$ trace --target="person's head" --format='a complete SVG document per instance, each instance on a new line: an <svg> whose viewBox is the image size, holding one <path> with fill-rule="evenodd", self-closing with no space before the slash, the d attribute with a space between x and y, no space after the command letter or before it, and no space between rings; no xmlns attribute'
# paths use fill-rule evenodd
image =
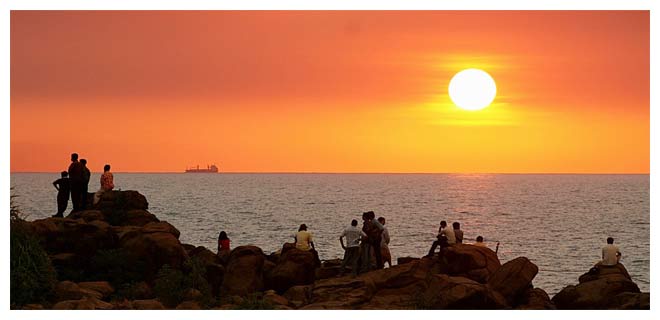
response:
<svg viewBox="0 0 660 320"><path fill-rule="evenodd" d="M68 172L66 171L62 171L61 173L61 177L63 178L67 178L68 176Z"/></svg>
<svg viewBox="0 0 660 320"><path fill-rule="evenodd" d="M379 217L378 219L379 220L377 221L383 225L385 225L386 221L387 220L383 217Z"/></svg>
<svg viewBox="0 0 660 320"><path fill-rule="evenodd" d="M225 231L221 231L219 234L219 236L218 240L228 240L228 237Z"/></svg>
<svg viewBox="0 0 660 320"><path fill-rule="evenodd" d="M372 211L366 211L368 212L364 212L362 218L364 220L373 220L375 217L375 213Z"/></svg>
<svg viewBox="0 0 660 320"><path fill-rule="evenodd" d="M608 237L607 240L607 244L612 244L614 243L614 239L612 237Z"/></svg>
<svg viewBox="0 0 660 320"><path fill-rule="evenodd" d="M446 221L441 221L440 224L440 228L445 228L447 225Z"/></svg>
<svg viewBox="0 0 660 320"><path fill-rule="evenodd" d="M84 167L87 163L87 160L85 159L80 159L80 163L84 165Z"/></svg>
<svg viewBox="0 0 660 320"><path fill-rule="evenodd" d="M458 222L454 222L452 225L454 230L455 228L456 230L460 229L460 223Z"/></svg>
<svg viewBox="0 0 660 320"><path fill-rule="evenodd" d="M476 241L479 242L483 242L483 240L484 240L482 236L477 236Z"/></svg>
<svg viewBox="0 0 660 320"><path fill-rule="evenodd" d="M72 153L71 156L71 161L77 161L78 159L78 154L76 153Z"/></svg>
<svg viewBox="0 0 660 320"><path fill-rule="evenodd" d="M354 219L351 221L351 225L353 226L357 226L358 225L358 221Z"/></svg>
<svg viewBox="0 0 660 320"><path fill-rule="evenodd" d="M306 231L307 229L307 228L306 224L301 224L298 231Z"/></svg>
<svg viewBox="0 0 660 320"><path fill-rule="evenodd" d="M105 164L107 165L104 165L104 172L110 171L111 167L109 164Z"/></svg>

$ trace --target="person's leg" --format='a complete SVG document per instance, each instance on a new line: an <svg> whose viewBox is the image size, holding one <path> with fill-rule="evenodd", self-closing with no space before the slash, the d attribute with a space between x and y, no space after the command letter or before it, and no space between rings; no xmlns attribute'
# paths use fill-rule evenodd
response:
<svg viewBox="0 0 660 320"><path fill-rule="evenodd" d="M81 186L77 183L73 183L72 181L71 186L71 198L73 206L73 210L71 211L76 211L80 210L81 192Z"/></svg>
<svg viewBox="0 0 660 320"><path fill-rule="evenodd" d="M83 210L87 208L88 190L88 185L84 184L83 183L81 190L81 210Z"/></svg>
<svg viewBox="0 0 660 320"><path fill-rule="evenodd" d="M437 240L433 242L432 245L431 249L430 249L428 254L426 255L429 256L433 256L434 253L437 247L437 246L441 243Z"/></svg>
<svg viewBox="0 0 660 320"><path fill-rule="evenodd" d="M60 196L58 194L57 200L58 210L55 216L59 217L63 217L63 213L65 212L68 202L68 197Z"/></svg>
<svg viewBox="0 0 660 320"><path fill-rule="evenodd" d="M349 264L351 267L351 272L353 275L357 275L358 271L358 261L360 252L360 248L358 247L351 247L353 248L349 248L350 252Z"/></svg>
<svg viewBox="0 0 660 320"><path fill-rule="evenodd" d="M371 246L370 244L365 242L361 246L361 264L360 273L363 273L369 271L370 267L371 259Z"/></svg>
<svg viewBox="0 0 660 320"><path fill-rule="evenodd" d="M373 243L372 244L372 250L374 250L375 257L376 261L376 268L379 269L383 269L384 265L383 266L382 255L380 239L379 239Z"/></svg>
<svg viewBox="0 0 660 320"><path fill-rule="evenodd" d="M101 195L103 194L103 190L101 189L94 194L93 203L93 205L96 205L100 200Z"/></svg>
<svg viewBox="0 0 660 320"><path fill-rule="evenodd" d="M344 256L342 262L340 269L340 273L338 274L342 275L344 274L346 265L348 264L348 260L350 257L350 249L352 248L345 248Z"/></svg>

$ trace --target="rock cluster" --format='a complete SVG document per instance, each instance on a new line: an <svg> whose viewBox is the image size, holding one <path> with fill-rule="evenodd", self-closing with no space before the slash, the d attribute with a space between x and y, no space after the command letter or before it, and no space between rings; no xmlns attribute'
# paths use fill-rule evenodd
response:
<svg viewBox="0 0 660 320"><path fill-rule="evenodd" d="M229 309L247 305L281 309L609 309L649 309L649 293L641 293L622 265L599 268L580 277L579 284L567 287L551 299L544 290L534 287L532 282L539 268L523 256L501 264L496 254L488 248L459 244L446 248L441 255L422 258L409 257L399 258L397 266L354 276L338 277L341 259L320 261L315 251L300 251L291 244L284 244L280 252L268 255L256 246L238 246L227 255L219 255L204 247L180 243L180 232L173 226L148 212L148 204L144 196L134 191L114 191L105 193L96 208L71 214L65 218L48 218L30 222L31 228L50 258L59 276L52 305L25 305L26 309L52 308L57 309L201 309L204 294L195 288L185 292L180 303L172 305L159 300L154 293L154 280L164 264L176 270L191 269L189 261L194 260L208 284L210 293L217 301L214 308ZM94 269L99 253L115 250L123 252L128 264L139 266L138 281L132 284L129 297L102 277L103 270ZM76 281L75 275L82 273L99 279L92 281Z"/></svg>

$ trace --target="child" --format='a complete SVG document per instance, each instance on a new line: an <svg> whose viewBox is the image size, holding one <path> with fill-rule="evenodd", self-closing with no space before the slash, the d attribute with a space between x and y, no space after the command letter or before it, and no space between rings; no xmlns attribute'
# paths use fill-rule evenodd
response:
<svg viewBox="0 0 660 320"><path fill-rule="evenodd" d="M58 212L52 217L63 217L63 213L67 207L70 195L70 182L68 176L68 171L61 171L61 178L53 182L54 187L58 190L57 199Z"/></svg>

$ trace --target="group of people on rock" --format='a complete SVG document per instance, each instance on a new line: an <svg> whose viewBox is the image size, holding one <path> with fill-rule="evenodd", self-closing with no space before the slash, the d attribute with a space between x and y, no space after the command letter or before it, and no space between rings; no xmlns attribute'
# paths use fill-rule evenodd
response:
<svg viewBox="0 0 660 320"><path fill-rule="evenodd" d="M376 219L373 211L363 212L362 218L363 222L362 228L358 228L358 221L353 219L348 227L343 230L339 238L339 242L344 250L339 276L343 276L349 266L353 276L375 269L382 269L386 261L391 268L391 254L389 250L390 236L388 230L385 226L386 220L383 216ZM432 244L427 257L434 255L436 248L440 247L440 256L443 252L443 249L455 244L463 244L464 234L459 222L452 223L452 228L447 228L447 221L441 221L436 240ZM597 270L597 268L618 265L621 255L618 247L614 245L614 238L608 237L606 246L602 248L602 260L597 263L593 270ZM318 254L315 248L312 234L307 228L306 224L301 224L298 230L294 235L296 249L304 251L312 251L318 261ZM225 231L220 231L218 238L218 254L227 259L230 252L230 241ZM487 247L482 236L477 236L476 241L470 245L480 247Z"/></svg>
<svg viewBox="0 0 660 320"><path fill-rule="evenodd" d="M57 213L52 217L62 217L68 205L69 197L71 198L73 207L72 212L80 211L86 209L88 202L88 187L91 174L88 168L86 159L78 159L78 153L71 153L71 163L66 171L61 171L61 178L53 182L54 187L58 190L57 199ZM103 192L109 191L114 188L113 176L110 170L110 165L106 164L104 167L104 171L100 179L100 189L94 195L93 204L98 203Z"/></svg>

